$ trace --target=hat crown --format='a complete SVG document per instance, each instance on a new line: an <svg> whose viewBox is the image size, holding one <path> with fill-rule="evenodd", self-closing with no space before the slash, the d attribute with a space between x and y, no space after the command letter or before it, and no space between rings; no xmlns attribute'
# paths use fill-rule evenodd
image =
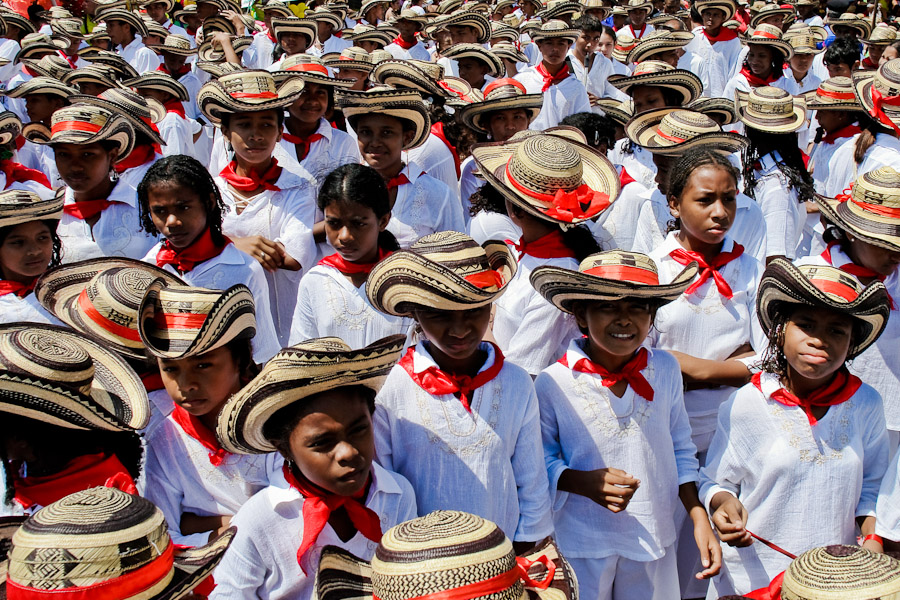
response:
<svg viewBox="0 0 900 600"><path fill-rule="evenodd" d="M526 94L527 92L523 85L513 78L501 78L493 81L485 88L484 101L487 101L518 97Z"/></svg>
<svg viewBox="0 0 900 600"><path fill-rule="evenodd" d="M748 95L748 106L747 111L749 115L760 117L785 116L791 116L794 112L794 106L795 98L788 92L782 89L769 86L763 86L761 87L753 88Z"/></svg>
<svg viewBox="0 0 900 600"><path fill-rule="evenodd" d="M438 81L443 79L445 75L445 71L443 66L433 62L417 60L416 59L407 61L421 70L430 78L435 81Z"/></svg>
<svg viewBox="0 0 900 600"><path fill-rule="evenodd" d="M79 104L64 107L54 112L51 118L51 129L55 126L61 123L72 122L80 122L101 127L105 126L112 117L112 114L104 108Z"/></svg>
<svg viewBox="0 0 900 600"><path fill-rule="evenodd" d="M426 235L419 239L410 246L411 251L431 261L442 265L463 278L474 273L490 270L491 266L485 249L469 236L460 232L444 231Z"/></svg>
<svg viewBox="0 0 900 600"><path fill-rule="evenodd" d="M90 395L94 373L94 365L91 356L80 346L71 342L67 339L49 336L43 331L28 328L0 334L0 368L23 375L38 377L74 391L82 395Z"/></svg>
<svg viewBox="0 0 900 600"><path fill-rule="evenodd" d="M563 31L572 28L562 20L555 19L551 19L541 25L540 30L542 32L548 32Z"/></svg>
<svg viewBox="0 0 900 600"><path fill-rule="evenodd" d="M531 192L554 195L558 190L572 191L583 183L583 167L580 155L572 144L556 136L539 134L531 137L517 147L508 165L509 174L515 182Z"/></svg>
<svg viewBox="0 0 900 600"><path fill-rule="evenodd" d="M900 208L900 174L890 166L884 166L860 176L852 187L851 194L853 199L860 202L894 208Z"/></svg>
<svg viewBox="0 0 900 600"><path fill-rule="evenodd" d="M351 46L344 49L341 53L340 60L351 60L361 62L371 63L372 61L370 54L362 48L357 46ZM338 63L335 68L341 68Z"/></svg>
<svg viewBox="0 0 900 600"><path fill-rule="evenodd" d="M113 102L124 110L143 119L149 119L151 114L148 102L143 96L129 89L115 88L111 88L99 94L99 98Z"/></svg>
<svg viewBox="0 0 900 600"><path fill-rule="evenodd" d="M658 135L664 139L677 143L691 139L702 134L720 132L721 128L715 120L702 113L686 110L675 110L665 115L661 121L657 131Z"/></svg>
<svg viewBox="0 0 900 600"><path fill-rule="evenodd" d="M825 547L815 548L804 553L791 563L785 572L782 589L785 598L809 597L819 591L835 597L860 598L886 598L900 593L900 562L888 555L872 552L857 546L841 545L834 545Z"/></svg>
<svg viewBox="0 0 900 600"><path fill-rule="evenodd" d="M883 97L887 97L900 95L900 58L890 60L879 67L876 72L873 79L872 89L881 93ZM897 109L886 104L883 108L886 112Z"/></svg>
<svg viewBox="0 0 900 600"><path fill-rule="evenodd" d="M801 265L797 268L803 276L807 278L811 284L824 293L834 301L842 303L849 303L856 299L863 291L864 287L856 278L832 266Z"/></svg>
<svg viewBox="0 0 900 600"><path fill-rule="evenodd" d="M763 23L756 26L751 34L750 41L757 40L781 40L783 37L783 33L781 29L773 25Z"/></svg>
<svg viewBox="0 0 900 600"><path fill-rule="evenodd" d="M216 80L232 98L237 94L277 94L277 90L274 78L271 74L265 71L242 71L223 75Z"/></svg>
<svg viewBox="0 0 900 600"><path fill-rule="evenodd" d="M189 40L183 36L176 34L171 34L166 36L163 45L169 47L185 50L189 50L191 47Z"/></svg>
<svg viewBox="0 0 900 600"><path fill-rule="evenodd" d="M648 256L642 253L620 250L612 250L591 255L582 260L579 266L580 272L608 279L613 279L639 285L659 285L658 269L656 263Z"/></svg>
<svg viewBox="0 0 900 600"><path fill-rule="evenodd" d="M632 76L661 73L675 70L672 66L665 62L653 60L647 60L640 63L636 66Z"/></svg>
<svg viewBox="0 0 900 600"><path fill-rule="evenodd" d="M868 43L877 42L894 42L897 38L897 34L895 30L889 27L876 26L868 38Z"/></svg>

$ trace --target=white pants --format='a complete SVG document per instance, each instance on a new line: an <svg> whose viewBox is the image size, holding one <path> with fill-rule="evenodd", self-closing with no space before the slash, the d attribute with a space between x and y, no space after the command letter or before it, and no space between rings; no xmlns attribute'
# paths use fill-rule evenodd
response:
<svg viewBox="0 0 900 600"><path fill-rule="evenodd" d="M616 556L601 558L569 558L578 580L579 600L680 600L679 586L675 551L673 545L666 548L663 558L654 561L640 562Z"/></svg>

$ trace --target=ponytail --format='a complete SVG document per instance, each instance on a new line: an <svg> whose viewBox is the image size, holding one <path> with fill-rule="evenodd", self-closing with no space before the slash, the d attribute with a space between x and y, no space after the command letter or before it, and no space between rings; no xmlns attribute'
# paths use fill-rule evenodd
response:
<svg viewBox="0 0 900 600"><path fill-rule="evenodd" d="M867 152L876 143L876 134L883 131L882 126L869 115L866 113L861 113L859 120L859 126L862 130L855 143L854 152L854 160L857 165L861 164Z"/></svg>
<svg viewBox="0 0 900 600"><path fill-rule="evenodd" d="M583 224L580 224L562 231L563 242L575 255L576 259L580 262L589 256L602 251L602 249L596 240L588 227Z"/></svg>

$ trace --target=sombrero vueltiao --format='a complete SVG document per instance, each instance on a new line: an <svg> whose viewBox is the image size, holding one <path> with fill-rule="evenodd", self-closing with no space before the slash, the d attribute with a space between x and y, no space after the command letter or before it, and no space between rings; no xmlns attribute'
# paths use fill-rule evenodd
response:
<svg viewBox="0 0 900 600"><path fill-rule="evenodd" d="M65 75L73 70L71 66L65 59L58 55L47 55L37 60L31 59L24 59L22 63L40 76L50 77L60 81Z"/></svg>
<svg viewBox="0 0 900 600"><path fill-rule="evenodd" d="M859 176L850 188L850 193L833 198L829 198L817 195L815 199L827 219L843 230L867 243L895 252L900 252L900 174L891 167L885 166Z"/></svg>
<svg viewBox="0 0 900 600"><path fill-rule="evenodd" d="M859 39L867 38L871 33L872 29L870 21L864 17L856 14L848 13L844 13L836 18L826 18L825 23L834 30L835 27L846 27L857 30Z"/></svg>
<svg viewBox="0 0 900 600"><path fill-rule="evenodd" d="M367 41L373 42L385 46L391 43L395 36L385 31L373 26L359 23L351 29L345 29L342 33L342 38L355 43L356 44L360 42Z"/></svg>
<svg viewBox="0 0 900 600"><path fill-rule="evenodd" d="M116 8L103 11L99 18L101 22L118 21L129 24L132 28L134 33L141 36L146 36L147 32L145 24L138 14L129 10Z"/></svg>
<svg viewBox="0 0 900 600"><path fill-rule="evenodd" d="M135 141L135 132L128 120L101 107L79 103L60 109L53 113L49 130L42 124L30 123L24 127L23 134L25 138L34 143L51 146L62 143L85 145L107 140L115 143L118 150L117 163L125 159L132 151Z"/></svg>
<svg viewBox="0 0 900 600"><path fill-rule="evenodd" d="M766 46L778 51L782 54L784 61L788 61L793 55L793 49L790 43L784 40L781 29L775 26L766 24L761 24L753 30L749 34L745 41L746 45L757 45Z"/></svg>
<svg viewBox="0 0 900 600"><path fill-rule="evenodd" d="M290 18L275 18L271 20L274 36L278 39L287 32L304 36L307 40L307 48L312 48L317 39L317 27L315 19L302 19L294 17Z"/></svg>
<svg viewBox="0 0 900 600"><path fill-rule="evenodd" d="M827 79L819 84L818 88L805 94L807 110L832 110L859 111L863 110L854 91L853 81L848 77L836 77Z"/></svg>
<svg viewBox="0 0 900 600"><path fill-rule="evenodd" d="M747 126L760 130L775 133L787 133L794 132L801 128L806 121L806 110L805 99L799 96L795 97L785 90L769 86L763 86L751 89L748 93L741 90L735 90L735 104L739 120Z"/></svg>
<svg viewBox="0 0 900 600"><path fill-rule="evenodd" d="M700 97L683 107L686 109L702 113L712 118L722 126L734 123L738 120L733 100L717 97L712 98L706 97Z"/></svg>
<svg viewBox="0 0 900 600"><path fill-rule="evenodd" d="M4 34L6 34L9 27L16 27L21 30L24 35L37 32L36 26L27 18L10 9L4 9L0 14L0 18L4 23Z"/></svg>
<svg viewBox="0 0 900 600"><path fill-rule="evenodd" d="M785 35L783 39L790 44L795 55L816 55L824 52L825 48L819 48L818 44L820 40L810 32L803 32L801 33L795 32L790 35Z"/></svg>
<svg viewBox="0 0 900 600"><path fill-rule="evenodd" d="M155 124L154 117L160 117L152 111L150 100L129 89L116 87L106 90L98 96L84 95L73 96L69 101L83 105L88 105L103 108L113 114L118 115L127 120L135 132L143 133L153 142L165 146L165 142L162 138Z"/></svg>
<svg viewBox="0 0 900 600"><path fill-rule="evenodd" d="M646 60L651 59L653 55L671 50L675 50L683 48L694 39L694 33L679 31L657 30L640 39L635 47L630 50L626 57L626 63L640 63Z"/></svg>
<svg viewBox="0 0 900 600"><path fill-rule="evenodd" d="M423 236L408 249L395 252L378 263L367 278L366 292L368 299L377 310L394 316L409 316L415 307L454 311L468 310L486 306L503 294L517 269L516 261L505 242L491 240L480 245L467 235L457 232L446 231Z"/></svg>
<svg viewBox="0 0 900 600"><path fill-rule="evenodd" d="M183 36L175 34L169 34L164 39L163 44L150 45L146 46L159 54L164 53L168 53L179 56L191 56L197 52L196 48L191 47L189 40Z"/></svg>
<svg viewBox="0 0 900 600"><path fill-rule="evenodd" d="M347 120L355 128L356 119L364 114L376 113L406 120L413 124L415 132L409 144L404 145L402 149L407 150L417 147L424 143L430 133L431 122L424 102L421 96L417 91L396 89L383 86L364 91L338 90L336 100Z"/></svg>
<svg viewBox="0 0 900 600"><path fill-rule="evenodd" d="M783 7L779 4L773 4L769 3L762 6L755 15L752 16L750 23L751 28L757 28L762 20L775 15L778 15L782 17L782 24L789 17L793 17L793 10L790 6L786 7Z"/></svg>
<svg viewBox="0 0 900 600"><path fill-rule="evenodd" d="M493 40L499 39L508 41L513 43L519 41L520 34L519 34L518 30L500 21L491 21L491 34L492 48L493 46Z"/></svg>
<svg viewBox="0 0 900 600"><path fill-rule="evenodd" d="M117 73L117 79L132 79L139 76L139 73L126 61L119 55L113 52L102 50L92 47L84 47L79 52L79 57L84 59L94 65L98 64L110 67Z"/></svg>
<svg viewBox="0 0 900 600"><path fill-rule="evenodd" d="M277 86L271 73L263 70L244 70L226 74L205 84L198 93L197 102L202 113L213 123L217 124L221 122L221 115L245 112L257 112L283 108L294 102L303 90L304 82L299 78L289 78L281 86Z"/></svg>
<svg viewBox="0 0 900 600"><path fill-rule="evenodd" d="M456 108L462 108L471 104L482 101L484 97L481 91L472 87L468 82L458 77L447 76L439 83L454 94L446 99L446 105Z"/></svg>
<svg viewBox="0 0 900 600"><path fill-rule="evenodd" d="M225 451L240 454L265 454L276 450L263 433L268 419L280 409L313 395L345 386L363 386L379 392L392 367L400 357L406 339L404 335L395 335L377 341L361 349L353 350L338 338L320 338L306 341L283 349L272 358L252 381L228 400L219 415L217 425L217 436Z"/></svg>
<svg viewBox="0 0 900 600"><path fill-rule="evenodd" d="M897 31L888 26L876 26L872 31L872 33L865 39L860 40L864 45L886 46L890 45L897 41Z"/></svg>
<svg viewBox="0 0 900 600"><path fill-rule="evenodd" d="M667 108L649 110L633 117L625 126L626 135L631 141L655 154L666 156L681 156L692 148L703 147L729 154L745 150L750 141L744 136L731 132L724 132L719 124L709 116L690 110Z"/></svg>
<svg viewBox="0 0 900 600"><path fill-rule="evenodd" d="M487 74L491 77L497 78L505 73L505 67L501 59L485 48L480 44L461 43L453 46L442 53L442 56L456 60L463 58L470 58L478 60L487 65L490 69Z"/></svg>
<svg viewBox="0 0 900 600"><path fill-rule="evenodd" d="M502 60L507 60L514 63L527 62L529 58L522 51L518 49L514 43L503 41L494 44L491 48L492 53Z"/></svg>
<svg viewBox="0 0 900 600"><path fill-rule="evenodd" d="M332 26L333 31L339 31L344 28L345 23L339 14L331 10L326 6L321 7L306 11L304 17L306 19L311 19L317 23L321 22L326 23Z"/></svg>
<svg viewBox="0 0 900 600"><path fill-rule="evenodd" d="M146 89L150 89L167 92L180 101L184 102L189 100L188 92L185 86L169 74L158 71L150 71L135 79L124 82L126 85L137 90Z"/></svg>
<svg viewBox="0 0 900 600"><path fill-rule="evenodd" d="M111 88L121 87L121 83L118 80L119 74L111 67L104 65L96 65L92 64L65 73L61 79L63 83L70 85L79 85L83 83L93 83Z"/></svg>
<svg viewBox="0 0 900 600"><path fill-rule="evenodd" d="M602 110L604 114L615 122L623 127L633 117L633 105L631 99L624 101L612 98L601 98L597 103L598 108Z"/></svg>
<svg viewBox="0 0 900 600"><path fill-rule="evenodd" d="M783 577L780 598L784 600L863 600L876 599L887 600L900 597L900 562L886 554L873 552L858 546L834 545L825 547L815 548L804 553L791 562Z"/></svg>
<svg viewBox="0 0 900 600"><path fill-rule="evenodd" d="M572 0L551 0L545 5L548 7L534 15L542 20L541 21L546 22L553 19L558 20L562 17L568 16L570 18L584 10L583 4Z"/></svg>
<svg viewBox="0 0 900 600"><path fill-rule="evenodd" d="M699 14L706 10L715 8L723 11L725 14L724 22L732 19L737 11L737 3L732 0L697 0L695 7Z"/></svg>
<svg viewBox="0 0 900 600"><path fill-rule="evenodd" d="M540 28L533 30L529 35L536 44L542 40L561 38L574 42L580 36L580 30L574 28L560 20L550 20L541 24Z"/></svg>
<svg viewBox="0 0 900 600"><path fill-rule="evenodd" d="M15 113L5 110L0 113L0 146L8 144L17 138L22 133L23 127L22 122Z"/></svg>
<svg viewBox="0 0 900 600"><path fill-rule="evenodd" d="M493 112L497 111L521 109L527 111L529 124L537 117L540 112L543 102L543 93L528 94L524 85L512 78L501 78L493 81L486 86L484 93L484 100L468 105L461 110L459 118L468 126L483 133L488 133L487 125L483 122L483 118Z"/></svg>
<svg viewBox="0 0 900 600"><path fill-rule="evenodd" d="M647 60L637 65L631 76L621 75L612 75L608 77L608 82L621 91L628 94L631 89L637 86L647 86L660 87L673 90L681 95L681 106L686 105L699 97L703 89L703 85L699 77L690 71L674 68L664 62L652 60Z"/></svg>
<svg viewBox="0 0 900 600"><path fill-rule="evenodd" d="M490 40L491 29L489 19L482 14L469 10L457 10L446 17L440 24L441 28L446 29L452 26L465 26L474 28L477 32L477 43L486 43Z"/></svg>
<svg viewBox="0 0 900 600"><path fill-rule="evenodd" d="M114 598L118 600L178 600L186 597L212 573L232 541L237 529L231 528L206 545L198 548L177 549L168 533L168 526L161 510L148 500L110 487L95 487L68 495L39 510L21 525L12 536L8 560L3 565L0 598Z"/></svg>
<svg viewBox="0 0 900 600"><path fill-rule="evenodd" d="M374 67L370 54L362 48L354 46L343 49L340 56L334 59L325 61L325 65L340 72L342 70L356 70L371 73Z"/></svg>
<svg viewBox="0 0 900 600"><path fill-rule="evenodd" d="M21 48L15 56L14 62L19 62L23 59L28 58L37 58L49 54L57 54L61 50L65 50L69 45L67 41L57 38L52 38L46 34L38 33L30 33L23 38L21 42Z"/></svg>
<svg viewBox="0 0 900 600"><path fill-rule="evenodd" d="M263 13L269 13L274 16L289 18L295 16L293 12L290 8L290 3L279 0L269 0L263 3L262 7Z"/></svg>
<svg viewBox="0 0 900 600"><path fill-rule="evenodd" d="M0 229L28 222L42 220L58 220L62 217L63 196L56 196L47 200L42 199L38 194L28 191L11 189L0 192Z"/></svg>
<svg viewBox="0 0 900 600"><path fill-rule="evenodd" d="M612 58L623 64L627 64L627 57L631 50L638 44L638 40L629 34L624 29L617 32L615 44L611 53Z"/></svg>
<svg viewBox="0 0 900 600"><path fill-rule="evenodd" d="M382 537L371 562L363 560L337 546L327 546L322 550L313 600L352 600L445 598L449 599L486 598L493 600L576 600L578 595L574 571L559 551L554 541L550 540L517 557L511 542L495 524L472 514L455 511L437 511L390 528Z"/></svg>
<svg viewBox="0 0 900 600"><path fill-rule="evenodd" d="M863 109L882 126L900 133L900 87L900 58L890 60L881 65L876 71L856 71L851 74L855 94ZM875 96L874 92L878 92L879 96Z"/></svg>
<svg viewBox="0 0 900 600"><path fill-rule="evenodd" d="M313 83L334 88L348 88L353 86L353 81L339 79L329 75L328 67L317 57L306 54L296 54L284 58L278 71L273 71L272 74L277 84L281 85L287 78L298 77L306 83Z"/></svg>
<svg viewBox="0 0 900 600"><path fill-rule="evenodd" d="M797 266L784 259L774 259L766 268L759 283L756 308L761 327L768 336L781 304L803 305L817 309L830 309L854 318L862 326L862 336L849 348L848 359L856 357L877 340L886 326L890 311L890 300L884 285L877 281L863 287L855 277L835 267L807 265Z"/></svg>
<svg viewBox="0 0 900 600"><path fill-rule="evenodd" d="M400 89L412 89L437 98L446 98L449 94L448 90L442 88L438 82L444 78L444 70L442 66L436 63L414 60L388 59L377 63L372 72L372 79L379 84L390 86Z"/></svg>

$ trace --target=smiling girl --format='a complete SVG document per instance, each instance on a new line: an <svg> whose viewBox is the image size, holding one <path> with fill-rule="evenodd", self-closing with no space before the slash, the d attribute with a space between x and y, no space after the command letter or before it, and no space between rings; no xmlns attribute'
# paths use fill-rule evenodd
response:
<svg viewBox="0 0 900 600"><path fill-rule="evenodd" d="M734 75L726 85L722 96L729 99L734 98L735 90L747 92L754 88L774 85L778 87L785 85L783 78L785 64L792 58L794 53L791 44L783 40L781 29L773 25L761 24L755 29L747 40L747 52L740 71Z"/></svg>

